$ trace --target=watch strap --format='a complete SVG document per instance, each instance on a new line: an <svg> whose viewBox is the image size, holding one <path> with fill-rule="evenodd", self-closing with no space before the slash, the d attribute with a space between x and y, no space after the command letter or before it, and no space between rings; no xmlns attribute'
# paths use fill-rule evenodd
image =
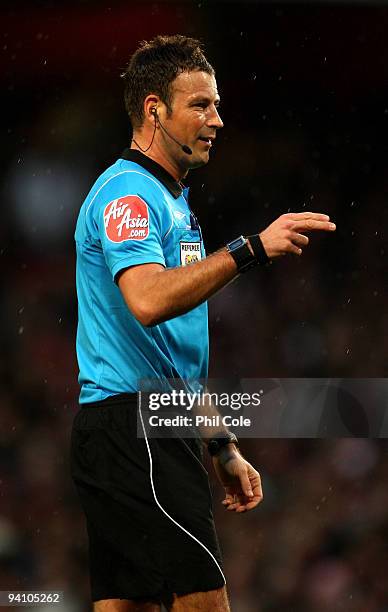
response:
<svg viewBox="0 0 388 612"><path fill-rule="evenodd" d="M220 450L225 446L233 442L238 447L238 441L237 437L233 432L227 431L228 432L223 432L215 436L208 441L208 446L207 446L209 454L213 456L217 455Z"/></svg>
<svg viewBox="0 0 388 612"><path fill-rule="evenodd" d="M250 269L258 263L256 258L249 247L246 239L242 235L239 238L232 241L227 244L227 249L230 254L233 258L236 264L239 273L245 272Z"/></svg>

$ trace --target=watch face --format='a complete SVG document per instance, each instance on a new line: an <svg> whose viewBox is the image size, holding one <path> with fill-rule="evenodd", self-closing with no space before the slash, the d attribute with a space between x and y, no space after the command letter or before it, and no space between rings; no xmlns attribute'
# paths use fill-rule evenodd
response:
<svg viewBox="0 0 388 612"><path fill-rule="evenodd" d="M241 236L227 244L230 250L234 250L242 246L246 243L246 239L242 236Z"/></svg>

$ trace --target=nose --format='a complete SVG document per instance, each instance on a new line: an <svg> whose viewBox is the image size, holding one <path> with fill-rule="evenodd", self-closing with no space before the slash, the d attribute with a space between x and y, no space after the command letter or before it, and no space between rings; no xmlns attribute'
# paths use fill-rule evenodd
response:
<svg viewBox="0 0 388 612"><path fill-rule="evenodd" d="M209 127L215 128L218 129L222 128L224 125L223 121L222 121L216 106L214 106L213 112L210 118L209 119L209 124L208 122Z"/></svg>

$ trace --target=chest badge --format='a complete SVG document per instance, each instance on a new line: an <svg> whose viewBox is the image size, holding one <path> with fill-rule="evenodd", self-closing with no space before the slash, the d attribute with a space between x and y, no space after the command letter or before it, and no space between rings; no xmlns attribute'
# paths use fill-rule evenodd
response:
<svg viewBox="0 0 388 612"><path fill-rule="evenodd" d="M181 265L184 266L194 263L202 259L201 246L201 242L180 242L180 257Z"/></svg>

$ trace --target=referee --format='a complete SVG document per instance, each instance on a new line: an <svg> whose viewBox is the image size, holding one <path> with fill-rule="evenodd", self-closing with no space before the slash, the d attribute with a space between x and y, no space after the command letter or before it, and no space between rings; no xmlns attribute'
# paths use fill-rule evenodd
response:
<svg viewBox="0 0 388 612"><path fill-rule="evenodd" d="M75 234L77 254L77 289L79 309L77 351L80 373L80 406L73 423L71 450L71 470L87 521L92 601L96 612L160 611L162 603L170 611L229 612L221 557L213 521L208 476L202 462L203 442L212 456L215 470L226 492L224 504L228 511L239 513L253 509L262 499L260 475L238 452L236 437L222 428L203 440L183 438L177 435L169 439L150 439L137 436L137 395L140 379L198 380L206 378L208 366L208 329L206 300L241 273L286 253L300 254L309 241L302 231L336 229L326 214L306 213L282 215L260 234L237 238L211 256L206 256L200 227L188 204L188 191L181 182L190 170L206 164L218 129L223 126L218 110L219 100L215 75L197 40L179 36L159 36L137 48L125 72L125 101L133 132L131 147L96 180L80 211Z"/></svg>

